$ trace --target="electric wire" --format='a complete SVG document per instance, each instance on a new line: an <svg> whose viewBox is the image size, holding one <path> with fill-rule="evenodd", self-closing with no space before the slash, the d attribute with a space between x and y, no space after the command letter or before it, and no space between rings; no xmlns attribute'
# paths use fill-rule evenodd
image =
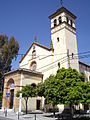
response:
<svg viewBox="0 0 90 120"><path fill-rule="evenodd" d="M73 57L69 58L70 61L74 59L79 59L77 58L82 59L90 57L90 54L87 55L79 56L74 56L76 57L72 58ZM49 67L47 66L49 68L47 68L41 71L44 72L45 72L58 66L56 63L55 65L53 65ZM62 61L60 61L60 65L68 61L68 57L67 59L65 59Z"/></svg>
<svg viewBox="0 0 90 120"><path fill-rule="evenodd" d="M90 53L90 51L86 51L84 52L77 53L79 54L77 55L82 54L86 54ZM68 54L66 53L61 53L59 54L53 54L54 56ZM18 53L17 56L23 56L27 54ZM43 54L39 55L41 54L37 54L37 56L49 56L45 54L41 55ZM32 54L28 54L27 56L32 56ZM78 54L73 54L76 55Z"/></svg>
<svg viewBox="0 0 90 120"><path fill-rule="evenodd" d="M42 67L37 69L38 70L39 70L46 67L51 65L59 61L60 61L60 65L62 61L63 62L62 60L66 59L64 58L68 59L67 55L66 57L65 55L64 57L57 60L53 62L51 62L51 63L46 65ZM72 55L69 55L70 58L71 56L73 60L75 57L79 57L77 58L81 59L86 57L87 59L90 55L90 54L86 55L82 55L74 54L74 58L73 59ZM83 53L78 53L81 54Z"/></svg>

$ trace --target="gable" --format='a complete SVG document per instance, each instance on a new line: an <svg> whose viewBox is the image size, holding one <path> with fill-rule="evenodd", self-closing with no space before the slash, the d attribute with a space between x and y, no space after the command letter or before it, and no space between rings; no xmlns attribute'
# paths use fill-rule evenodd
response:
<svg viewBox="0 0 90 120"><path fill-rule="evenodd" d="M51 49L47 47L36 42L33 42L33 43L30 47L25 54L21 59L19 63L21 63L31 50L33 47L34 46L40 47L40 49L42 49L46 51L51 51Z"/></svg>

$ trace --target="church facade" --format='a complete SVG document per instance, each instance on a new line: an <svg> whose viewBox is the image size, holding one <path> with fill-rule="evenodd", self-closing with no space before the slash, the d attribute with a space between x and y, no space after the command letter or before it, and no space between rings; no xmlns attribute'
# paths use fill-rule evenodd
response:
<svg viewBox="0 0 90 120"><path fill-rule="evenodd" d="M50 47L47 47L38 43L35 40L33 43L27 51L20 61L20 64L19 69L12 71L9 72L5 74L4 86L3 101L2 107L4 108L9 107L7 108L12 108L16 110L23 111L25 110L25 105L24 101L22 97L18 98L16 98L16 93L17 91L23 89L21 88L27 84L29 84L36 85L42 81L44 82L46 78L53 74L55 75L58 69L63 68L61 67L67 68L71 67L77 70L81 73L84 73L86 76L86 78L89 82L90 80L90 66L85 64L86 63L79 62L78 55L77 43L76 34L75 22L76 16L64 7L62 5L56 12L49 16L49 18L51 22L51 42ZM30 98L28 104L28 106L31 106L27 109L32 110L40 109L42 108L44 104L44 100L41 100L43 99L38 97L36 98ZM10 93L10 96L7 100L6 93ZM62 107L61 110L63 107L62 105Z"/></svg>

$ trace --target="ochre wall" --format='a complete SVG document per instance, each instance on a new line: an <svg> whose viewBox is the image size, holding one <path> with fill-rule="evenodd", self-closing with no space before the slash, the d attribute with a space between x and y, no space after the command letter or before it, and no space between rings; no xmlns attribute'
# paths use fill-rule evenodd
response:
<svg viewBox="0 0 90 120"><path fill-rule="evenodd" d="M2 108L9 108L10 104L10 98L9 96L8 101L7 103L6 92L10 92L10 80L13 80L14 82L14 86L15 84L14 89L14 98L13 105L13 109L18 110L19 106L19 100L16 96L16 93L19 89L20 91L20 86L21 74L17 72L11 74L9 74L5 76L4 83L4 88L3 97L2 104Z"/></svg>

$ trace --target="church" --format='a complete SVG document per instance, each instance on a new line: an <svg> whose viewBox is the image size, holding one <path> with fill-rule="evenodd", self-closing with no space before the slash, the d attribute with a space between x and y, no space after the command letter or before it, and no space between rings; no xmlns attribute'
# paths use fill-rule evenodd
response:
<svg viewBox="0 0 90 120"><path fill-rule="evenodd" d="M21 94L19 98L16 97L16 95L17 91L22 89L22 87L28 84L35 86L39 83L42 82L44 82L46 78L47 78L52 74L56 75L57 70L63 67L65 68L69 68L70 67L75 69L81 73L84 73L86 76L86 78L89 82L90 80L90 66L80 61L79 62L77 44L76 33L76 29L75 24L76 16L66 8L63 6L62 6L49 16L49 18L51 22L51 42L50 47L47 47L39 43L35 40L34 41L23 57L22 57L20 61L19 68L15 70L9 72L5 74L4 84L3 101L2 106L3 110L5 108L13 109L20 112L23 111L25 111L25 102ZM44 101L43 98L38 97L36 98L30 98L28 104L28 110L37 110L42 109L44 105ZM64 105L62 105L61 109L64 109ZM10 95L8 96L7 97L7 92ZM83 110L83 106L81 106L82 108Z"/></svg>

